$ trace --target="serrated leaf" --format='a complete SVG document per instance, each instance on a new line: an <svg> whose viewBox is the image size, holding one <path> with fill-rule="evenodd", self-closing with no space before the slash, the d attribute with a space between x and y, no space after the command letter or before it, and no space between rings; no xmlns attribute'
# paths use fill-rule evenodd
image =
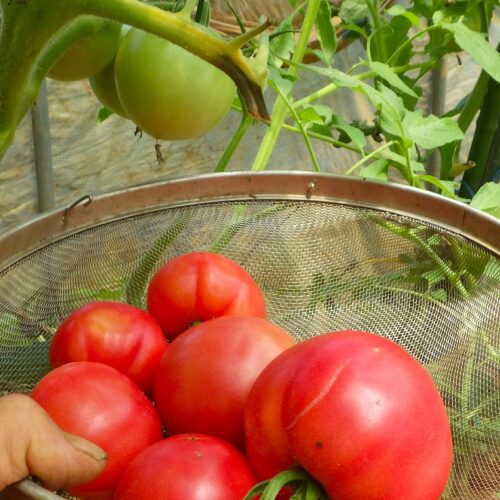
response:
<svg viewBox="0 0 500 500"><path fill-rule="evenodd" d="M471 207L484 211L495 217L500 218L500 184L492 182L487 182L480 188L470 202Z"/></svg>
<svg viewBox="0 0 500 500"><path fill-rule="evenodd" d="M359 149L362 149L366 144L366 138L364 134L360 129L349 124L341 117L336 115L332 115L330 122L333 127L344 132Z"/></svg>
<svg viewBox="0 0 500 500"><path fill-rule="evenodd" d="M500 82L500 53L495 50L488 42L483 34L473 31L464 24L460 23L442 23L441 26L452 33L457 44L464 50L495 80Z"/></svg>
<svg viewBox="0 0 500 500"><path fill-rule="evenodd" d="M364 83L362 88L371 102L377 109L380 119L380 125L384 131L389 134L400 138L404 137L404 132L402 122L405 112L403 101L396 93L384 85L378 84L376 89Z"/></svg>
<svg viewBox="0 0 500 500"><path fill-rule="evenodd" d="M403 5L396 4L387 9L386 13L393 17L398 16L402 16L406 18L415 26L420 26L421 24L420 18L412 12L402 6Z"/></svg>
<svg viewBox="0 0 500 500"><path fill-rule="evenodd" d="M368 179L379 180L384 181L388 181L388 174L389 162L386 160L376 160L366 167L362 168L360 171L359 176Z"/></svg>
<svg viewBox="0 0 500 500"><path fill-rule="evenodd" d="M451 118L439 118L435 115L431 115L424 117L421 110L415 111L408 111L403 120L403 124L406 135L418 145L427 149L433 149L444 145L445 144L463 139L464 135L455 120Z"/></svg>
<svg viewBox="0 0 500 500"><path fill-rule="evenodd" d="M332 14L330 5L327 0L321 0L319 6L316 18L315 19L315 23L320 44L327 61L331 61L336 52L337 44L337 40L335 27L332 21Z"/></svg>
<svg viewBox="0 0 500 500"><path fill-rule="evenodd" d="M376 61L372 61L369 66L378 76L385 80L393 87L399 90L404 93L416 98L419 96L395 73L391 67L384 63Z"/></svg>

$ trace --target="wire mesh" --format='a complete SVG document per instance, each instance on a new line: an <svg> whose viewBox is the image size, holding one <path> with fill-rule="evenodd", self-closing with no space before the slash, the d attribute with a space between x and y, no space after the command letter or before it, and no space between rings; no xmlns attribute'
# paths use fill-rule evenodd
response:
<svg viewBox="0 0 500 500"><path fill-rule="evenodd" d="M49 369L47 355L51 336L64 317L88 301L102 299L122 301L145 307L146 286L153 272L166 260L191 250L217 251L243 265L264 290L270 319L301 340L326 331L349 329L369 330L389 338L403 346L429 370L447 406L454 439L454 464L444 499L496 498L500 490L500 304L500 258L455 233L412 218L378 210L320 201L273 201L255 200L247 202L210 202L145 212L110 221L64 237L16 261L0 273L0 393L28 392Z"/></svg>

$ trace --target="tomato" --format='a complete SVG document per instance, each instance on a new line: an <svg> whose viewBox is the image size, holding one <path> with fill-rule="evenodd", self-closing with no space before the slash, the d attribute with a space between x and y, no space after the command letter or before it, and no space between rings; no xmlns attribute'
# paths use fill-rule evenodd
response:
<svg viewBox="0 0 500 500"><path fill-rule="evenodd" d="M169 433L199 432L214 435L243 448L244 432L243 415L245 403L252 384L263 369L272 359L286 349L295 344L295 340L284 330L267 320L254 317L232 317L228 316L213 319L199 324L184 332L169 344L157 368L153 394L158 410Z"/></svg>
<svg viewBox="0 0 500 500"><path fill-rule="evenodd" d="M167 262L157 270L150 282L147 292L147 309L158 322L168 338L174 338L195 322L203 321L221 316L249 316L266 317L266 307L262 292L249 273L236 263L220 255L207 252L194 252L181 255Z"/></svg>
<svg viewBox="0 0 500 500"><path fill-rule="evenodd" d="M62 430L84 437L101 447L109 456L103 472L95 479L70 490L70 494L83 498L111 498L123 471L130 461L140 452L163 437L161 421L152 404L136 385L127 377L115 369L100 363L90 362L77 362L64 365L53 370L43 377L32 391L32 398L39 403Z"/></svg>
<svg viewBox="0 0 500 500"><path fill-rule="evenodd" d="M49 352L50 363L53 368L73 361L92 361L99 362L112 366L127 375L143 390L148 391L152 389L154 372L167 346L166 340L160 327L147 312L128 304L108 301L96 301L85 305L69 315L58 328L51 341Z"/></svg>
<svg viewBox="0 0 500 500"><path fill-rule="evenodd" d="M111 21L107 21L101 29L84 37L69 47L57 60L48 73L49 77L56 80L69 81L84 79L96 74L102 70L112 61L118 48L121 30L121 24Z"/></svg>
<svg viewBox="0 0 500 500"><path fill-rule="evenodd" d="M127 119L128 117L119 99L116 87L114 76L115 59L113 59L103 70L91 77L89 79L92 89L97 98L100 102L102 104L111 111Z"/></svg>
<svg viewBox="0 0 500 500"><path fill-rule="evenodd" d="M199 434L179 434L167 438L151 446L139 454L126 469L116 491L115 500L154 500L165 498L172 500L241 500L257 481L248 461L235 447L215 437Z"/></svg>
<svg viewBox="0 0 500 500"><path fill-rule="evenodd" d="M447 481L452 462L452 440L446 409L432 380L424 368L401 347L385 338L367 332L345 331L326 334L292 348L299 351L310 342L315 342L317 347L297 356L298 368L293 369L289 356L282 355L271 362L261 375L269 380L268 370L281 371L276 366L288 360L289 366L282 370L290 376L289 381L282 382L281 412L275 412L274 425L284 428L291 457L321 483L331 498L354 499L439 499ZM257 437L249 436L248 443L257 442ZM265 397L261 394L258 398L266 405ZM269 398L277 397L271 389ZM260 391L265 392L266 388L260 383ZM269 420L266 428L274 429ZM259 435L261 445L265 436ZM248 434L254 431L250 428L246 428ZM263 433L262 427L254 432Z"/></svg>
<svg viewBox="0 0 500 500"><path fill-rule="evenodd" d="M206 133L212 128L227 114L236 95L236 86L229 76L214 66L176 45L155 35L132 28L122 40L116 56L115 71L116 86L120 100L127 114L144 132L157 139L169 140L193 138Z"/></svg>
<svg viewBox="0 0 500 500"><path fill-rule="evenodd" d="M284 397L289 385L293 379L294 373L307 361L307 351L321 347L321 343L325 340L325 336L318 336L284 351L266 366L254 383L248 395L244 410L245 448L253 467L260 479L267 479L297 464L289 445L282 413Z"/></svg>
<svg viewBox="0 0 500 500"><path fill-rule="evenodd" d="M103 70L89 78L92 89L98 100L107 108L111 111L127 119L128 117L119 99L116 87L115 78L115 56ZM122 25L121 38L129 31L130 27L127 25Z"/></svg>

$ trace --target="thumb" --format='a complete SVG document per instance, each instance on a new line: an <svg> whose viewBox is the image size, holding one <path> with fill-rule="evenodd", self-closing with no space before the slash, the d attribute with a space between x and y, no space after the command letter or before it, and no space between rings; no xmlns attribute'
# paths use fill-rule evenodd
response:
<svg viewBox="0 0 500 500"><path fill-rule="evenodd" d="M0 448L3 453L0 470L0 491L7 485L30 475L36 476L50 489L66 488L87 482L95 478L104 468L106 461L106 454L101 448L80 437L65 433L55 424L43 408L27 395L11 394L0 398Z"/></svg>

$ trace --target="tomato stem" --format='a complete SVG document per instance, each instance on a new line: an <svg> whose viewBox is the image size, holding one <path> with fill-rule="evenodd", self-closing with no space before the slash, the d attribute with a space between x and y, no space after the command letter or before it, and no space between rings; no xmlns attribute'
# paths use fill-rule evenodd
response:
<svg viewBox="0 0 500 500"><path fill-rule="evenodd" d="M279 96L274 105L271 119L271 123L265 134L258 152L251 169L254 171L259 171L265 169L278 138L287 114L287 103ZM307 48L311 32L313 28L321 0L309 0L299 38L292 57L292 63L289 68L288 72L292 79L291 87L288 93L287 97L291 98L293 87L293 81L298 74L300 66L299 65L303 58Z"/></svg>
<svg viewBox="0 0 500 500"><path fill-rule="evenodd" d="M242 110L241 119L237 129L236 130L224 151L214 171L216 173L225 171L226 168L236 149L250 127L254 122L254 118L249 114L244 103L243 99L239 99L242 104Z"/></svg>

